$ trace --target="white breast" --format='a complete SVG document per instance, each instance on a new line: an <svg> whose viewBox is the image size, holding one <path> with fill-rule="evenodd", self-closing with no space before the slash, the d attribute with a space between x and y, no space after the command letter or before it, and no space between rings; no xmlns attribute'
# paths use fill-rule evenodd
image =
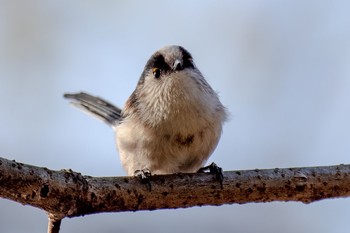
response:
<svg viewBox="0 0 350 233"><path fill-rule="evenodd" d="M122 164L129 175L133 175L135 170L148 169L154 174L161 174L183 172L195 172L204 164L215 148L221 135L223 121L226 119L226 113L216 94L210 87L202 77L200 73L185 70L171 75L165 80L150 79L145 81L142 94L140 96L137 114L130 115L123 120L116 128L116 140Z"/></svg>

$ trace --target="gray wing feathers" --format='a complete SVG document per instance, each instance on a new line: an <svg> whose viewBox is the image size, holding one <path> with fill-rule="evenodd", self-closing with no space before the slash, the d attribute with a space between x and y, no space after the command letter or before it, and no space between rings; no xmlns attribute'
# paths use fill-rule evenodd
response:
<svg viewBox="0 0 350 233"><path fill-rule="evenodd" d="M68 93L64 94L65 98L73 100L71 103L76 107L94 116L103 121L109 125L113 126L120 121L121 117L121 109L117 107L105 100L99 97L93 96L87 93L81 92L79 93Z"/></svg>

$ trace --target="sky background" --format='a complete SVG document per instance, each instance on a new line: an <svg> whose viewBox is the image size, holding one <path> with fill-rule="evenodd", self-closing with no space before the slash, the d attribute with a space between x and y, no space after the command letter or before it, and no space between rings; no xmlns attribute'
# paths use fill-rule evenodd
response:
<svg viewBox="0 0 350 233"><path fill-rule="evenodd" d="M104 124L71 107L62 96L66 92L84 91L98 95L122 107L134 89L145 64L153 52L166 45L173 44L181 45L191 52L196 64L213 88L218 91L222 102L231 113L230 121L224 125L224 132L216 150L208 162L214 161L225 170L350 164L350 1L252 0L220 1L74 1L0 1L0 157L57 170L70 168L85 175L98 176L125 176L115 149L113 131ZM218 207L199 207L175 210L144 211L133 213L100 214L62 220L61 233L75 232L98 233L125 232L261 232L297 232L339 233L349 230L350 198L319 201L311 204L277 202L261 204L229 205ZM47 220L45 211L0 199L0 219L1 233L46 232Z"/></svg>

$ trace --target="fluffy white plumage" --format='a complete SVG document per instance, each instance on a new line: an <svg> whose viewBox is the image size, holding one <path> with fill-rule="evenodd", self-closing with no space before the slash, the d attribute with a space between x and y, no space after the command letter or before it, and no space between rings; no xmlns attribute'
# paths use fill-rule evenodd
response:
<svg viewBox="0 0 350 233"><path fill-rule="evenodd" d="M120 121L110 120L111 116L106 111L111 111L109 107L110 103L103 104L103 99L97 99L93 101L95 108L91 107L90 101L83 101L74 94L65 96L79 101L79 105L111 124L116 132L116 142L122 164L128 175L134 175L135 171L147 169L153 174L165 174L183 172L195 172L203 166L216 147L222 131L222 125L227 117L227 112L216 94L193 63L192 57L186 50L179 46L167 46L154 53L147 63L135 90L129 98L122 112ZM89 95L90 99L97 98Z"/></svg>

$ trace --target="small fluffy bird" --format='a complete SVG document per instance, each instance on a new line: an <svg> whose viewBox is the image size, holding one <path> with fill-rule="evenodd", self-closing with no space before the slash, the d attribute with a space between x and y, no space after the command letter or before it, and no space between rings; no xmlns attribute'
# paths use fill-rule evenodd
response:
<svg viewBox="0 0 350 233"><path fill-rule="evenodd" d="M181 46L172 45L162 48L154 53L147 62L135 89L126 102L125 107L121 109L102 99L82 92L74 94L65 94L64 97L73 100L73 104L101 119L111 126L116 133L116 142L122 164L128 175L136 175L141 172L150 174L189 173L198 171L205 163L216 147L221 136L223 123L227 118L227 111L220 101L216 92L212 89L194 63L191 54Z"/></svg>

